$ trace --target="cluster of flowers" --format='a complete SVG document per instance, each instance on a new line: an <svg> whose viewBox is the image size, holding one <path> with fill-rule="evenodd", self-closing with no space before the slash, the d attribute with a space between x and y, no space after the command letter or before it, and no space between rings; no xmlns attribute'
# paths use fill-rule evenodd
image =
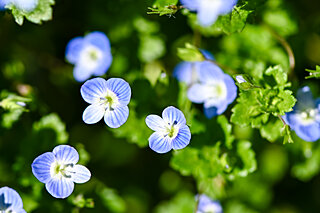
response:
<svg viewBox="0 0 320 213"><path fill-rule="evenodd" d="M237 88L233 80L230 76L226 74L213 62L214 58L208 51L202 50L201 51L203 55L206 60L197 62L183 62L179 63L172 74L180 81L185 83L189 85L189 87L187 95L190 101L199 104L203 103L204 109L204 113L207 118L211 118L221 114L227 109L228 105L232 103L235 99L237 95Z"/></svg>

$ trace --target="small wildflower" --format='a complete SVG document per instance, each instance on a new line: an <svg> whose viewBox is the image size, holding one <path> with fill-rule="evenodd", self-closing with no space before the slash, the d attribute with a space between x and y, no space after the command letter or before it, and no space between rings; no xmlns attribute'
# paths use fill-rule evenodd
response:
<svg viewBox="0 0 320 213"><path fill-rule="evenodd" d="M207 118L211 118L217 115L221 114L227 109L228 105L234 101L237 95L237 88L233 80L230 76L226 74L216 65L208 61L206 61L200 64L199 71L199 75L200 83L193 84L188 91L188 97L192 102L200 104L203 103L204 105L204 112Z"/></svg>
<svg viewBox="0 0 320 213"><path fill-rule="evenodd" d="M112 61L111 49L109 40L105 34L101 32L93 32L83 37L77 37L71 40L68 44L66 48L66 58L70 63L75 65L73 72L74 77L78 82L82 82L88 79L92 75L96 76L100 76L106 73L110 66Z"/></svg>
<svg viewBox="0 0 320 213"><path fill-rule="evenodd" d="M33 11L38 5L39 0L1 0L0 2L0 6L1 8L5 8L8 5L12 5L19 10L23 11L28 13Z"/></svg>
<svg viewBox="0 0 320 213"><path fill-rule="evenodd" d="M88 181L91 177L91 173L86 167L81 165L76 165L79 160L79 155L77 151L72 147L68 145L59 145L53 149L53 152L47 152L39 156L33 161L32 166L32 171L34 175L40 182L45 183L46 188L49 193L54 197L63 199L69 196L73 192L74 188L74 183L84 183Z"/></svg>
<svg viewBox="0 0 320 213"><path fill-rule="evenodd" d="M155 131L149 138L149 147L153 150L158 153L164 153L168 152L172 149L183 149L189 144L191 137L190 129L186 124L186 120L184 114L178 109L172 106L170 106L164 109L162 114L162 118L157 115L151 115L147 116L146 121L147 126L151 129Z"/></svg>
<svg viewBox="0 0 320 213"><path fill-rule="evenodd" d="M128 105L130 101L131 95L131 89L129 84L125 80L118 78L112 78L107 80L107 81L101 78L95 78L85 82L81 88L81 94L84 100L91 105L88 106L83 113L83 121L88 124L93 124L99 122L104 116L104 120L107 125L112 128L117 128L124 124L128 118L129 112Z"/></svg>
<svg viewBox="0 0 320 213"><path fill-rule="evenodd" d="M15 190L8 187L3 187L1 188L0 189L0 212L7 213L12 213L10 212L17 213L26 213L26 212L23 208L23 203L21 198L17 192Z"/></svg>
<svg viewBox="0 0 320 213"><path fill-rule="evenodd" d="M287 113L283 117L286 122L296 133L299 137L306 141L314 142L320 139L320 98L314 100L310 88L306 86L298 90L297 97L297 104L293 107L293 111Z"/></svg>
<svg viewBox="0 0 320 213"><path fill-rule="evenodd" d="M181 0L182 5L184 6L191 11L193 11L197 12L197 18L200 25L205 27L208 26L212 25L217 19L220 15L222 15L230 13L237 2L237 0Z"/></svg>
<svg viewBox="0 0 320 213"><path fill-rule="evenodd" d="M222 207L220 203L218 201L214 201L206 195L202 194L197 196L196 199L198 199L198 203L197 212L195 213L223 213Z"/></svg>
<svg viewBox="0 0 320 213"><path fill-rule="evenodd" d="M199 67L203 61L193 62L183 61L176 66L173 72L173 75L178 81L183 82L189 85L190 85L199 81L198 73L199 71ZM209 51L200 49L200 51L206 60L214 60L214 57Z"/></svg>

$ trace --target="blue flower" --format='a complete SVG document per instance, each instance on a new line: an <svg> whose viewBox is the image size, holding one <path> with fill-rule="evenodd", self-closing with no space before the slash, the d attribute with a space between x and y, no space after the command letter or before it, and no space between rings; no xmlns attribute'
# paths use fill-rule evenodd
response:
<svg viewBox="0 0 320 213"><path fill-rule="evenodd" d="M189 62L185 61L180 63L174 68L173 75L178 81L183 82L187 83L186 84L190 85L197 82L199 77L198 78L199 66L200 66L202 62ZM200 49L200 51L203 55L205 59L210 60L215 60L213 56L209 51Z"/></svg>
<svg viewBox="0 0 320 213"><path fill-rule="evenodd" d="M14 190L8 187L3 187L1 188L0 189L0 212L5 212L5 213L9 212L20 213L26 213L26 212L23 208L23 203L21 198L18 193Z"/></svg>
<svg viewBox="0 0 320 213"><path fill-rule="evenodd" d="M297 97L297 104L293 107L293 111L289 112L283 117L286 122L296 133L299 137L306 141L312 142L316 141L320 139L320 98L314 100L310 88L306 86L298 90Z"/></svg>
<svg viewBox="0 0 320 213"><path fill-rule="evenodd" d="M112 128L117 128L124 124L128 118L129 112L128 105L130 101L131 95L131 89L129 85L125 80L118 78L112 78L107 80L107 81L101 78L95 78L85 82L81 88L81 94L84 100L91 105L88 106L83 113L83 121L88 124L93 124L99 122L104 116L104 120L107 125Z"/></svg>
<svg viewBox="0 0 320 213"><path fill-rule="evenodd" d="M158 153L164 153L168 152L172 149L183 149L189 144L191 137L190 129L186 124L186 120L183 113L178 109L172 106L170 106L163 110L162 114L162 118L157 115L151 115L147 116L146 121L147 126L151 129L155 131L149 138L149 147L153 150Z"/></svg>
<svg viewBox="0 0 320 213"><path fill-rule="evenodd" d="M93 32L83 37L77 37L71 40L68 44L66 48L66 58L70 63L75 65L73 72L74 77L78 82L82 82L88 79L92 75L96 76L100 76L106 73L110 66L112 61L111 49L109 40L105 34L101 32Z"/></svg>
<svg viewBox="0 0 320 213"><path fill-rule="evenodd" d="M221 205L218 201L214 201L206 195L202 194L203 195L197 196L198 202L197 212L195 213L222 213L223 211Z"/></svg>
<svg viewBox="0 0 320 213"><path fill-rule="evenodd" d="M41 182L45 184L47 190L53 197L58 198L66 198L73 192L74 188L74 183L84 183L88 181L91 177L91 173L86 167L81 165L76 165L79 160L79 155L77 151L72 147L68 145L59 145L53 149L53 152L47 152L39 156L33 161L32 166L32 171L35 177Z"/></svg>
<svg viewBox="0 0 320 213"><path fill-rule="evenodd" d="M226 74L216 65L208 61L204 61L199 67L199 75L200 83L197 83L191 86L188 91L188 97L192 102L200 104L204 102L204 112L207 118L211 118L217 115L221 114L227 109L228 105L232 103L235 99L237 95L237 88L233 80L230 76Z"/></svg>
<svg viewBox="0 0 320 213"><path fill-rule="evenodd" d="M3 8L7 5L14 5L14 7L25 12L32 12L38 5L38 0L1 0L0 5L1 8Z"/></svg>
<svg viewBox="0 0 320 213"><path fill-rule="evenodd" d="M200 25L205 27L208 26L212 25L217 19L220 15L223 15L231 12L233 8L236 4L238 0L181 0L182 5L184 6L191 11L193 11L197 12L197 18Z"/></svg>

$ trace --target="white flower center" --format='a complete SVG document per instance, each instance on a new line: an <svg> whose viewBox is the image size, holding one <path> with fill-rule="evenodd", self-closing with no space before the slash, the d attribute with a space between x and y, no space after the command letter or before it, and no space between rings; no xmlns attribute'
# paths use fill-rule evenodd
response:
<svg viewBox="0 0 320 213"><path fill-rule="evenodd" d="M172 139L176 137L178 135L179 131L179 126L178 126L176 121L173 122L175 123L170 124L172 123L168 123L166 126L166 130L164 134L165 138L167 136L171 138Z"/></svg>
<svg viewBox="0 0 320 213"><path fill-rule="evenodd" d="M320 117L318 109L307 109L307 110L299 112L297 116L299 120L302 124L307 125L312 123L319 119L320 119Z"/></svg>
<svg viewBox="0 0 320 213"><path fill-rule="evenodd" d="M205 103L206 107L216 106L226 99L227 95L227 88L224 82L222 81L214 81L216 82L211 82L205 85L203 91L203 93L205 93L206 99Z"/></svg>
<svg viewBox="0 0 320 213"><path fill-rule="evenodd" d="M120 103L119 104L119 99L115 93L110 90L107 90L104 96L105 97L100 97L99 103L103 105L106 109L107 110L112 110L116 108Z"/></svg>
<svg viewBox="0 0 320 213"><path fill-rule="evenodd" d="M103 54L101 50L96 47L92 45L86 47L81 51L80 55L79 62L80 63L86 68L90 70L95 69L98 65L103 56Z"/></svg>
<svg viewBox="0 0 320 213"><path fill-rule="evenodd" d="M72 176L72 174L76 173L73 170L74 164L70 163L71 164L66 164L56 161L53 163L52 164L50 169L50 173L51 177L59 179L64 178L71 178Z"/></svg>

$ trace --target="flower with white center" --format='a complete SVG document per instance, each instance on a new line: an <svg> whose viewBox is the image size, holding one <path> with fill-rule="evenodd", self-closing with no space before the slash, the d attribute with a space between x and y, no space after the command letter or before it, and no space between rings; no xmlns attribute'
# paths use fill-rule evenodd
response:
<svg viewBox="0 0 320 213"><path fill-rule="evenodd" d="M183 61L176 66L173 72L173 76L180 82L183 82L189 85L190 85L199 81L198 72L199 72L199 68L200 64L204 61L199 61L193 62ZM206 60L215 60L213 56L209 51L200 49L200 51L203 55Z"/></svg>
<svg viewBox="0 0 320 213"><path fill-rule="evenodd" d="M186 120L184 114L178 109L172 106L170 106L163 110L162 114L162 118L157 115L151 115L147 116L146 121L147 126L151 129L155 131L149 138L149 147L153 150L158 153L166 153L173 149L177 150L185 148L189 144L191 137L190 129L186 124Z"/></svg>
<svg viewBox="0 0 320 213"><path fill-rule="evenodd" d="M203 194L197 196L196 199L198 199L198 203L197 212L195 213L221 213L223 212L221 204L217 201L213 201L212 199L207 196Z"/></svg>
<svg viewBox="0 0 320 213"><path fill-rule="evenodd" d="M47 152L39 156L33 161L32 166L32 171L34 175L40 182L45 183L46 190L54 197L63 199L69 196L73 192L74 188L74 183L84 183L88 181L91 177L91 172L84 166L76 164L79 160L79 155L77 151L72 147L68 145L60 145L55 147L52 152Z"/></svg>
<svg viewBox="0 0 320 213"><path fill-rule="evenodd" d="M180 0L183 6L184 6L191 11L193 11L197 12L197 18L200 25L205 27L208 26L212 25L217 19L220 15L222 15L230 13L236 4L238 0Z"/></svg>
<svg viewBox="0 0 320 213"><path fill-rule="evenodd" d="M83 121L88 124L93 124L99 122L104 116L104 120L107 125L112 128L117 128L124 124L128 118L129 112L128 105L130 101L131 95L131 89L129 84L125 80L118 78L111 78L107 80L107 81L101 78L95 78L85 82L81 88L81 94L84 100L91 105L88 106L83 113Z"/></svg>
<svg viewBox="0 0 320 213"><path fill-rule="evenodd" d="M21 198L17 192L15 190L8 187L4 187L0 188L0 212L3 213L26 213L26 212L23 208L23 203Z"/></svg>
<svg viewBox="0 0 320 213"><path fill-rule="evenodd" d="M66 58L70 63L75 65L73 72L74 77L78 82L82 82L88 79L92 75L96 76L100 76L106 73L110 66L112 61L111 49L109 40L105 34L101 32L93 32L83 37L77 37L71 40L68 44L66 48Z"/></svg>
<svg viewBox="0 0 320 213"><path fill-rule="evenodd" d="M283 117L286 122L296 133L299 137L306 141L314 142L320 139L320 98L314 100L310 88L306 86L298 90L297 97L297 104L293 107L293 111L287 113Z"/></svg>
<svg viewBox="0 0 320 213"><path fill-rule="evenodd" d="M207 118L211 118L217 115L221 114L227 109L228 105L232 103L235 99L237 95L237 88L233 80L230 76L226 74L216 65L208 61L204 61L199 67L199 76L200 82L193 85L189 88L188 93L188 97L192 102L200 104L203 103L204 105L204 113Z"/></svg>

